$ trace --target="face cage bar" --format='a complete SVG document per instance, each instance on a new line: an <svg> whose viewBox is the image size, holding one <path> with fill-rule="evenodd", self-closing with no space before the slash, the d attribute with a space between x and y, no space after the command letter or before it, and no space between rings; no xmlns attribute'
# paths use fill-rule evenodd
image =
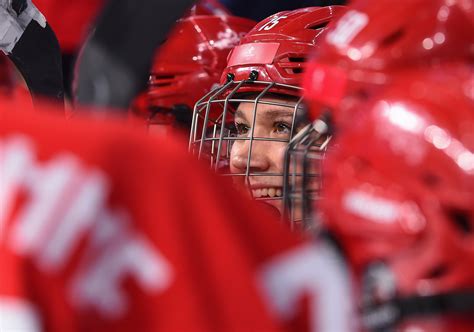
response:
<svg viewBox="0 0 474 332"><path fill-rule="evenodd" d="M314 124L309 124L303 129L297 133L295 137L290 141L285 154L284 169L284 179L283 198L284 204L283 217L291 221L290 228L293 230L297 228L306 231L317 231L319 225L316 225L313 209L315 202L321 198L321 189L323 185L321 173L322 165L331 137L328 133L328 128L325 122L318 120ZM294 215L297 206L301 206L301 218L297 219Z"/></svg>
<svg viewBox="0 0 474 332"><path fill-rule="evenodd" d="M265 141L289 143L291 138L295 135L297 129L302 127L303 123L307 125L306 114L303 110L301 97L295 97L295 101L290 106L286 103L275 101L275 96L287 95L292 97L301 95L301 87L270 82L250 80L236 81L230 80L225 84L211 91L197 102L194 108L189 145L191 153L196 154L199 159L207 158L212 168L224 176L241 176L245 177L244 181L252 197L253 193L250 189L250 177L282 177L283 193L288 186L285 183L284 179L288 178L289 165L283 167L284 173L250 171L254 142ZM287 108L291 107L293 111L290 134L287 139L282 139L263 137L255 137L255 127L259 105L270 105ZM233 127L233 118L231 118L235 113L236 105L243 102L253 104L250 133L245 137L238 137ZM230 173L229 166L232 146L235 141L249 141L248 153L246 163L246 171L242 173ZM282 214L282 219L288 222L287 217L291 217L290 224L294 225L300 220L294 220L296 215L295 211L287 211L294 209L295 205L289 205L286 213ZM320 174L303 173L293 169L292 176L306 179L319 178ZM269 201L282 200L282 197L276 197L254 198L258 200ZM268 100L267 96L274 100ZM228 118L232 119L230 124ZM282 160L283 165L286 160ZM214 111L217 107L218 112ZM223 168L227 171L222 172Z"/></svg>

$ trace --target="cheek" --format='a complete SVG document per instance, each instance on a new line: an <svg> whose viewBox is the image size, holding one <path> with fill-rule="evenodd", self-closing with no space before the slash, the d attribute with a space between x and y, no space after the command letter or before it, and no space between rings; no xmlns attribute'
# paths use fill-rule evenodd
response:
<svg viewBox="0 0 474 332"><path fill-rule="evenodd" d="M288 144L286 143L278 142L274 142L270 144L269 143L268 151L268 155L271 160L272 160L272 164L275 165L277 170L281 172L283 172L284 164L284 160L286 148Z"/></svg>

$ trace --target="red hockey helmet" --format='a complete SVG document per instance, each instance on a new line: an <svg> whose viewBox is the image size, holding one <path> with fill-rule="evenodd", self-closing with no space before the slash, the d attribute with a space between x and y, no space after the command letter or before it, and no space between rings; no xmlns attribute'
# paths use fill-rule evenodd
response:
<svg viewBox="0 0 474 332"><path fill-rule="evenodd" d="M306 96L311 105L310 114L313 119L319 118L323 112L329 108L333 119L336 123L351 122L352 116L346 113L351 103L364 99L380 86L386 83L396 73L415 66L437 66L440 62L461 61L474 62L474 6L471 0L407 0L397 1L383 0L379 1L359 0L354 2L349 11L339 19L331 23L314 60L310 62L305 81Z"/></svg>
<svg viewBox="0 0 474 332"><path fill-rule="evenodd" d="M366 109L353 124L336 138L337 148L328 155L324 166L325 174L324 199L319 202L319 208L323 216L323 224L341 245L362 284L361 293L365 327L379 330L389 326L408 327L413 318L421 331L443 331L455 327L462 331L473 326L474 298L474 177L474 118L472 92L464 89L466 80L448 68L442 72L416 73L397 79L383 94L367 104ZM436 325L429 325L433 318L438 319Z"/></svg>
<svg viewBox="0 0 474 332"><path fill-rule="evenodd" d="M309 55L313 53L319 40L319 36L332 19L340 15L345 11L345 7L339 6L331 6L329 7L314 7L304 8L292 11L286 11L275 14L260 22L243 38L239 45L232 50L228 62L221 79L221 84L226 84L229 74L234 81L248 80L254 71L258 73L258 80L268 82L291 85L300 87L303 73Z"/></svg>
<svg viewBox="0 0 474 332"><path fill-rule="evenodd" d="M142 96L138 97L132 109L137 113L148 119L149 123L172 123L180 116L191 119L193 105L201 97L211 90L214 84L218 84L220 76L226 64L226 60L229 52L256 23L254 21L243 18L231 16L199 15L184 18L178 21L169 37L159 49L154 60L147 89ZM177 107L180 112L175 112Z"/></svg>
<svg viewBox="0 0 474 332"><path fill-rule="evenodd" d="M284 151L290 139L302 127L296 116L301 113L302 78L308 56L315 51L320 36L331 19L344 12L344 7L334 6L332 7L313 7L281 12L271 16L257 24L230 53L227 65L221 78L221 86L205 96L195 105L190 141L190 149L201 157L207 157L212 167L234 179L248 189L253 197L267 202L282 210L281 200L283 187Z"/></svg>

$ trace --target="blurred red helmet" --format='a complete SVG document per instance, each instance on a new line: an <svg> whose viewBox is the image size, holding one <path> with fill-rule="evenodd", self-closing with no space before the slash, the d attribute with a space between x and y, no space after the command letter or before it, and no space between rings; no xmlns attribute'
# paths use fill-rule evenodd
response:
<svg viewBox="0 0 474 332"><path fill-rule="evenodd" d="M310 62L305 80L306 96L311 105L310 112L312 119L317 119L327 108L331 108L333 120L337 123L352 120L350 114L346 114L348 104L357 100L364 99L380 86L386 83L392 75L411 67L422 66L437 66L440 62L461 61L474 62L474 5L472 0L403 0L399 1L383 0L379 1L359 0L352 3L351 10L328 27L328 31L317 52L314 60Z"/></svg>
<svg viewBox="0 0 474 332"><path fill-rule="evenodd" d="M139 96L132 107L133 111L148 119L149 123L162 123L166 124L173 123L176 117L180 117L191 119L193 105L200 98L212 89L214 84L218 84L221 73L225 66L228 53L255 24L252 20L231 16L200 15L190 16L179 20L165 43L160 47L154 60L147 89L143 95ZM173 114L176 107L180 108L179 115Z"/></svg>
<svg viewBox="0 0 474 332"><path fill-rule="evenodd" d="M420 331L471 330L474 325L474 167L474 120L472 88L465 89L474 76L466 80L462 70L445 68L442 72L434 71L427 73L415 72L396 79L390 87L366 106L354 122L336 139L335 148L328 156L324 165L325 175L324 198L319 205L325 227L340 243L361 282L362 305L365 311L364 321L367 328L378 330L389 327L400 329L410 327L410 322L416 321ZM436 324L430 325L434 318Z"/></svg>
<svg viewBox="0 0 474 332"><path fill-rule="evenodd" d="M345 11L345 7L335 6L331 7L313 7L277 13L258 23L231 52L225 69L221 78L221 86L205 96L195 106L189 148L201 158L207 158L213 168L227 176L232 176L235 183L241 184L256 199L265 201L283 212L282 202L284 167L284 152L290 139L307 123L299 122L301 112L302 79L308 57L318 46L318 41L327 24L333 19ZM297 216L290 219L301 220Z"/></svg>

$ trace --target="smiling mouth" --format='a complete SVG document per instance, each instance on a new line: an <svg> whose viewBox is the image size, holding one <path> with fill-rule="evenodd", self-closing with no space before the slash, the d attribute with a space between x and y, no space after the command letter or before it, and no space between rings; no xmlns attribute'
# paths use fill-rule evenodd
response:
<svg viewBox="0 0 474 332"><path fill-rule="evenodd" d="M271 187L270 188L266 188L252 189L252 194L254 198L269 198L282 197L282 191L281 187L277 188Z"/></svg>

